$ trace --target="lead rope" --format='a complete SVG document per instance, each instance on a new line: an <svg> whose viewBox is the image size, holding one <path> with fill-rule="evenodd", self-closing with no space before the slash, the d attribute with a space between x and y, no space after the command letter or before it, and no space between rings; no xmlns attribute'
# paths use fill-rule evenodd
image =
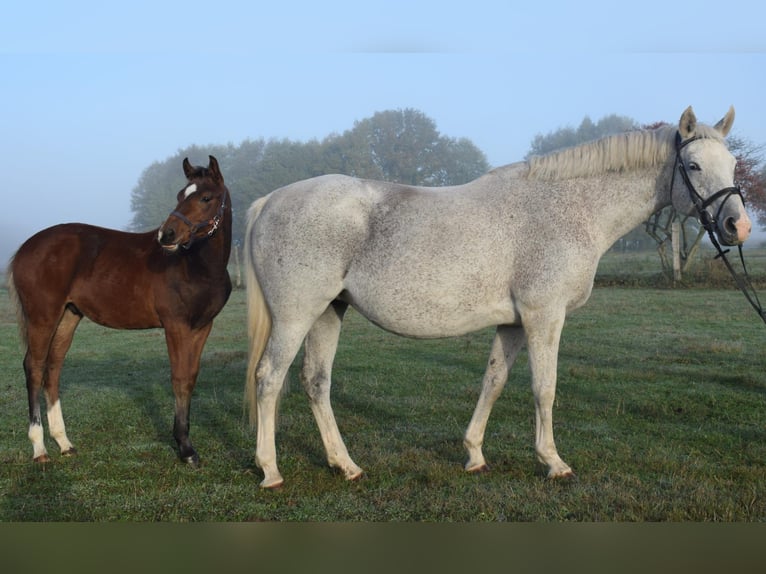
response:
<svg viewBox="0 0 766 574"><path fill-rule="evenodd" d="M743 277L738 274L728 259L726 255L730 250L724 250L717 240L712 230L712 226L704 226L707 232L711 241L718 252L714 259L721 259L734 279L737 285L751 305L766 324L766 312L761 304L752 282L748 273L743 253L742 245L738 246L739 255L743 272Z"/></svg>
<svg viewBox="0 0 766 574"><path fill-rule="evenodd" d="M738 245L738 249L744 277L740 275L734 268L726 255L730 250L722 248L715 235L715 223L726 201L734 194L739 195L744 204L744 200L739 187L726 188L717 192L704 201L690 181L683 162L680 156L680 150L686 145L700 136L694 137L682 142L679 134L677 134L676 153L676 161L692 201L698 212L700 223L706 231L711 242L718 252L714 259L721 259L734 279L738 287L742 292L747 300L766 324L766 312L760 302L747 270L743 252L742 245ZM721 204L714 219L705 208L722 195L726 195ZM671 180L671 194L675 178L675 168Z"/></svg>

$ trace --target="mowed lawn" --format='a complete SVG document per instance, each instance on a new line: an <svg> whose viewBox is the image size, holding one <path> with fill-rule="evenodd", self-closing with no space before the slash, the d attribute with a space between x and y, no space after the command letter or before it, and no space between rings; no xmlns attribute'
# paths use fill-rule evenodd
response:
<svg viewBox="0 0 766 574"><path fill-rule="evenodd" d="M246 427L242 401L247 354L244 291L236 291L215 324L192 405L192 439L203 461L198 470L179 463L171 434L173 401L162 331L113 331L85 321L80 326L63 372L63 410L70 438L80 453L63 459L54 443L46 438L53 461L46 465L33 465L27 431L27 402L15 322L5 290L0 291L0 521L766 521L766 327L737 290L596 288L589 303L569 317L562 338L554 425L559 452L578 474L573 481L548 481L533 452L534 412L526 354L521 355L490 419L483 447L492 472L478 475L465 474L462 437L476 402L493 332L489 330L454 339L423 341L400 338L377 329L354 312L348 313L335 365L333 391L335 413L352 457L366 472L365 478L351 484L327 467L321 441L294 366L280 410L277 449L285 486L274 492L259 490L260 472L254 465L255 434Z"/></svg>

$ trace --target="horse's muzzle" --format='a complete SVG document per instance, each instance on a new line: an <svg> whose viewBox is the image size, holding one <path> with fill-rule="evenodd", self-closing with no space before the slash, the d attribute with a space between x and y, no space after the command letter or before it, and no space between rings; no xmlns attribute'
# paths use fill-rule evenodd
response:
<svg viewBox="0 0 766 574"><path fill-rule="evenodd" d="M161 247L168 252L175 252L179 247L176 236L175 230L171 227L166 228L164 224L158 231L157 240Z"/></svg>
<svg viewBox="0 0 766 574"><path fill-rule="evenodd" d="M731 216L723 218L718 222L717 231L722 244L729 246L734 246L743 244L751 234L752 228L752 224L748 216L745 212L742 217L737 217Z"/></svg>

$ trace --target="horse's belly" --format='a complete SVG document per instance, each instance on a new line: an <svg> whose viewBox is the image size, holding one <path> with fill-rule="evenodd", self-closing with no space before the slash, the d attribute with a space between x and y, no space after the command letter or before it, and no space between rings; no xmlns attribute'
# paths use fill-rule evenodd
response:
<svg viewBox="0 0 766 574"><path fill-rule="evenodd" d="M416 338L436 338L458 336L492 326L503 324L513 324L517 322L517 317L509 301L505 303L469 305L467 301L450 305L448 301L436 300L430 302L399 300L395 302L380 298L374 301L362 300L351 297L347 301L369 320L385 330L401 335Z"/></svg>

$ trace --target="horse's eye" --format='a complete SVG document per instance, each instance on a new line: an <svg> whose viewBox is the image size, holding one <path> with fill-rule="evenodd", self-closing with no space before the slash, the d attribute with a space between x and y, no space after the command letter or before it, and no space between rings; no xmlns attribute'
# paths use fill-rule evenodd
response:
<svg viewBox="0 0 766 574"><path fill-rule="evenodd" d="M203 197L202 195L201 201L205 203L209 203L212 199L213 198L209 195L204 195Z"/></svg>
<svg viewBox="0 0 766 574"><path fill-rule="evenodd" d="M699 171L701 171L700 165L695 162L690 162L688 166L690 170Z"/></svg>

